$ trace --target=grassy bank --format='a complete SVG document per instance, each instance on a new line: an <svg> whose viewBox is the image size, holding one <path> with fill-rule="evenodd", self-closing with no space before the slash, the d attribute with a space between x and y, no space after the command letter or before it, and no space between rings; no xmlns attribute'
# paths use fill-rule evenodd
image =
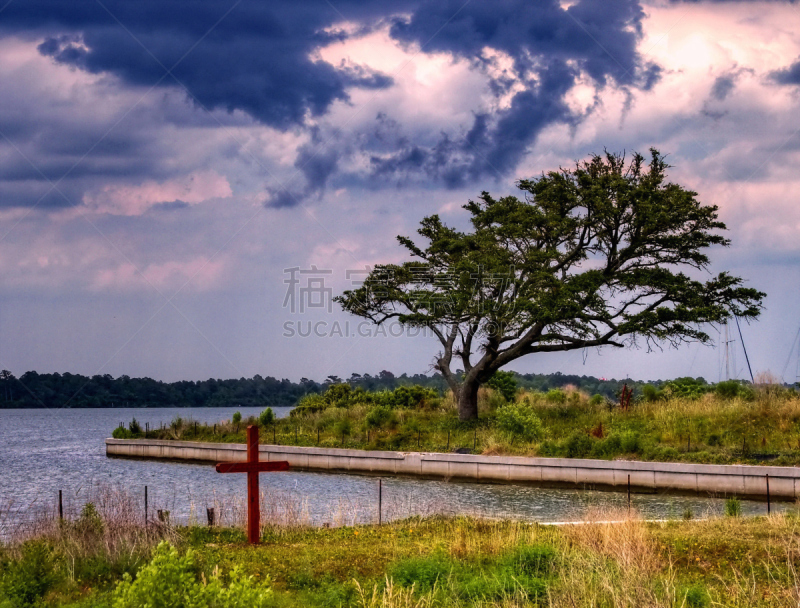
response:
<svg viewBox="0 0 800 608"><path fill-rule="evenodd" d="M402 389L373 393L351 389L346 385L334 385L325 394L306 397L289 418L275 420L268 411L258 419L233 418L206 425L179 418L166 428L150 429L146 436L152 438L229 442L244 442L244 428L249 424L260 424L262 442L295 445L375 449L439 451L459 450L473 453L613 459L618 458L722 464L749 464L800 465L800 398L795 391L771 386L738 388L730 384L723 390L710 390L682 396L653 391L635 400L627 411L597 395L591 397L579 391L557 389L544 393L517 390L510 403L497 391L482 388L479 401L480 418L471 422L459 422L452 396L439 397L428 389ZM145 423L134 422L127 428L116 429L115 437L145 437Z"/></svg>
<svg viewBox="0 0 800 608"><path fill-rule="evenodd" d="M145 527L132 521L122 527L90 508L75 520L66 523L46 522L33 534L0 547L0 606L141 607L145 597L154 608L161 606L239 606L250 608L330 607L389 608L477 606L508 608L534 605L604 607L798 606L800 596L796 567L800 558L800 521L794 514L750 519L727 517L708 520L646 523L622 514L601 513L602 519L619 516L624 521L612 524L594 522L566 527L547 527L507 521L493 522L464 518L411 519L387 525L321 529L265 527L262 546L246 546L241 529ZM182 602L181 596L192 596L194 603Z"/></svg>

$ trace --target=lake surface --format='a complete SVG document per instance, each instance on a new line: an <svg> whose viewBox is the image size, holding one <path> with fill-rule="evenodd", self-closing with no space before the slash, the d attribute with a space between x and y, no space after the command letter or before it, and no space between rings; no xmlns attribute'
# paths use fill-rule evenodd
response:
<svg viewBox="0 0 800 608"><path fill-rule="evenodd" d="M104 441L115 427L134 418L155 428L177 417L211 423L229 419L236 409L245 417L259 414L259 408L169 408L149 409L115 408L109 409L41 410L0 410L0 529L13 519L42 510L53 512L61 489L67 513L76 513L87 499L99 503L113 495L126 495L132 509L144 509L144 487L148 488L150 514L157 509L170 510L173 521L205 521L207 507L214 507L223 524L238 521L242 516L246 488L244 475L219 475L211 465L106 458ZM399 478L383 478L383 520L419 514L473 514L541 521L572 521L581 519L589 508L610 514L627 506L625 493L450 482ZM343 525L374 521L377 517L377 479L370 476L291 471L260 475L260 486L265 495L263 509L279 519L317 524ZM634 494L631 505L647 518L680 518L688 508L697 517L722 512L724 502L721 498ZM742 501L744 514L764 514L765 503ZM287 416L291 408L273 408L279 418ZM772 508L787 508L784 503Z"/></svg>

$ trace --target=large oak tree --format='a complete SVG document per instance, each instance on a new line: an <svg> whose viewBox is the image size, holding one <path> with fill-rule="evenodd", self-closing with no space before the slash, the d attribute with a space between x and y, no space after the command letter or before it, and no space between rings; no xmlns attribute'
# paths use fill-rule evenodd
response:
<svg viewBox="0 0 800 608"><path fill-rule="evenodd" d="M554 171L517 184L524 196L495 199L486 192L463 207L471 214L472 230L463 232L445 225L437 215L424 218L418 231L427 243L419 245L407 237L397 237L414 259L399 265L377 265L358 289L347 291L336 299L345 310L380 324L393 320L408 326L429 328L442 344L433 366L444 376L457 399L460 419L477 418L477 389L499 369L524 355L606 346L679 344L688 341L709 342L703 324L725 322L732 314L749 320L758 317L765 294L742 286L742 280L725 273L710 277L706 249L730 244L719 232L727 228L718 219L717 206L703 205L694 197L698 194L666 180L666 159L654 148L648 162L638 153L630 159L607 153L577 164L574 169Z"/></svg>

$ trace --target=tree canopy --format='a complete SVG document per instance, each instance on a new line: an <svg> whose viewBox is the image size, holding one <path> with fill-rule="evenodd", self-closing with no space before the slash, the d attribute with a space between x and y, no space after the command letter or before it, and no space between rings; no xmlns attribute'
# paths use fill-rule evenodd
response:
<svg viewBox="0 0 800 608"><path fill-rule="evenodd" d="M658 151L652 148L649 163L638 153L628 161L618 154L596 155L570 169L562 169L517 183L524 196L495 199L487 192L463 206L470 215L472 230L463 232L444 224L437 214L424 218L417 233L427 242L423 247L404 235L397 238L414 259L401 264L377 265L358 289L345 291L337 300L345 310L379 324L394 320L404 325L428 328L442 344L433 364L457 396L462 420L477 417L477 388L506 364L528 354L607 346L678 345L687 341L709 342L704 324L725 322L732 314L749 320L759 316L764 293L743 286L742 279L724 272L703 280L710 264L706 251L713 246L728 246L730 241L719 233L727 228L718 218L717 206L700 204L694 192L666 180L667 162Z"/></svg>

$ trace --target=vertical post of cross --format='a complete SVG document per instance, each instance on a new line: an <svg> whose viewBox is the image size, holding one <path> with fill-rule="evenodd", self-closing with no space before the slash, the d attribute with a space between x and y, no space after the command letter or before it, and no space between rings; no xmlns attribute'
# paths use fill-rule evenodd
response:
<svg viewBox="0 0 800 608"><path fill-rule="evenodd" d="M251 544L257 544L260 539L260 507L259 484L259 472L256 470L247 472L248 525L248 542ZM259 459L259 440L258 427L254 425L247 426L247 459L248 463L256 463Z"/></svg>

